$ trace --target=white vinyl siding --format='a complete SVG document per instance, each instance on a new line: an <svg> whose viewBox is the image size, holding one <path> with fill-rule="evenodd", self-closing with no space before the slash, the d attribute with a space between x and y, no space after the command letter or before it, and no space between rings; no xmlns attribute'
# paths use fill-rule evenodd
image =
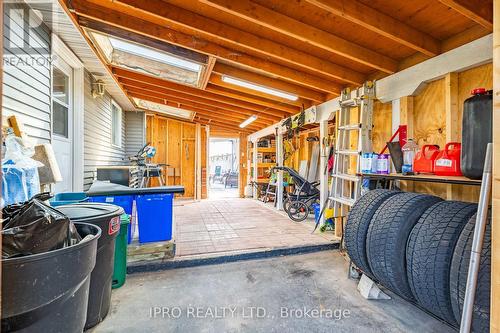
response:
<svg viewBox="0 0 500 333"><path fill-rule="evenodd" d="M127 164L125 149L122 147L118 147L111 144L112 140L112 118L111 97L107 92L101 97L93 98L91 92L91 79L90 75L87 71L85 74L84 127L84 190L88 189L94 179L97 166L120 165ZM121 118L121 142L125 144L125 134L124 117Z"/></svg>
<svg viewBox="0 0 500 333"><path fill-rule="evenodd" d="M4 54L3 77L3 101L2 110L4 116L16 115L24 125L27 134L39 143L49 143L51 139L51 73L50 64L47 59L50 54L50 30L44 25L34 21L31 17L33 29L28 29L30 17L22 15L20 10L14 10L13 3L4 3L3 30L4 39L3 48ZM37 49L30 52L13 52L10 47L22 48L23 37L30 31L30 44ZM23 7L28 9L27 5L17 3L15 8Z"/></svg>

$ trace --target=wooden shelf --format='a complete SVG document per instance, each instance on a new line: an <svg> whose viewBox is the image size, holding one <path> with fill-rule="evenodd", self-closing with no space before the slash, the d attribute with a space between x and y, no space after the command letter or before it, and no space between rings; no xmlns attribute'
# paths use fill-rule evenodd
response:
<svg viewBox="0 0 500 333"><path fill-rule="evenodd" d="M260 168L268 168L276 166L276 163L259 163L261 162L257 163L257 167ZM252 162L251 166L252 168L254 164Z"/></svg>
<svg viewBox="0 0 500 333"><path fill-rule="evenodd" d="M261 147L257 148L258 153L259 152L266 153L276 153L276 147Z"/></svg>
<svg viewBox="0 0 500 333"><path fill-rule="evenodd" d="M403 180L423 182L451 184L472 185L481 186L481 180L474 180L461 176L440 176L428 174L407 175L392 173L390 174L357 174L363 178L380 179L384 179Z"/></svg>

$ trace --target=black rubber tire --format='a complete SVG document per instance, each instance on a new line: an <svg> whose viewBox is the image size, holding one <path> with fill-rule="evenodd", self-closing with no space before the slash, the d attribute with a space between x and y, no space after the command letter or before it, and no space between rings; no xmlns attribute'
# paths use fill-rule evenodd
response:
<svg viewBox="0 0 500 333"><path fill-rule="evenodd" d="M414 227L408 240L407 253L407 267L408 281L412 292L417 302L423 307L435 315L453 325L457 324L453 313L450 295L450 269L455 246L464 227L477 210L477 204L455 201L442 201L427 209Z"/></svg>
<svg viewBox="0 0 500 333"><path fill-rule="evenodd" d="M307 218L309 214L309 209L305 202L301 201L294 201L290 203L288 211L288 215L291 220L295 222L301 222L307 219Z"/></svg>
<svg viewBox="0 0 500 333"><path fill-rule="evenodd" d="M377 210L371 222L368 230L366 243L368 262L374 278L383 285L404 298L413 300L413 295L409 286L407 277L406 260L406 249L408 237L413 227L425 210L442 199L434 196L415 193L407 193L405 192L394 195L386 200Z"/></svg>
<svg viewBox="0 0 500 333"><path fill-rule="evenodd" d="M462 313L470 259L473 238L476 221L476 214L468 222L464 228L460 236L456 245L452 261L450 275L450 292L453 311L456 321L460 323ZM485 231L479 269L472 321L471 332L489 332L490 322L490 302L491 280L491 214Z"/></svg>
<svg viewBox="0 0 500 333"><path fill-rule="evenodd" d="M369 226L372 219L376 211L383 202L392 196L402 192L381 189L377 189L368 192L359 198L352 207L347 217L347 221L345 226L344 235L345 245L350 258L357 267L367 275L372 276L367 257L366 250L366 239Z"/></svg>

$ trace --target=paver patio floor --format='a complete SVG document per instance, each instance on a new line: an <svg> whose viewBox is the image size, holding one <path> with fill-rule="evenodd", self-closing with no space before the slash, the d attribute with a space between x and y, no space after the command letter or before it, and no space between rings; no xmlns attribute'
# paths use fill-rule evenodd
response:
<svg viewBox="0 0 500 333"><path fill-rule="evenodd" d="M208 254L219 252L227 252L240 251L327 244L338 240L332 232L318 233L311 234L314 227L314 219L312 218L302 223L295 223L282 213L276 211L253 199L227 198L228 199L205 200L198 202L177 200L174 209L176 256L184 256Z"/></svg>

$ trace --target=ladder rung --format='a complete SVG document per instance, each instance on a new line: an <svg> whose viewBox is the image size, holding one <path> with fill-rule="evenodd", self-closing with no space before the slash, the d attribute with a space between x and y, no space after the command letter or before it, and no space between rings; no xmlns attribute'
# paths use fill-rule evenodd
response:
<svg viewBox="0 0 500 333"><path fill-rule="evenodd" d="M358 100L356 99L346 99L348 100L344 100L340 101L341 108L342 107L346 107L351 106L353 107L358 105Z"/></svg>
<svg viewBox="0 0 500 333"><path fill-rule="evenodd" d="M337 151L337 154L346 155L358 155L359 153L358 151L354 150L341 150Z"/></svg>
<svg viewBox="0 0 500 333"><path fill-rule="evenodd" d="M341 126L338 127L339 130L357 130L361 128L361 124L357 123L359 124L352 124Z"/></svg>
<svg viewBox="0 0 500 333"><path fill-rule="evenodd" d="M333 201L349 206L353 206L355 202L355 200L351 199L344 198L330 197L329 196L329 200Z"/></svg>
<svg viewBox="0 0 500 333"><path fill-rule="evenodd" d="M356 182L360 180L358 176L346 174L338 173L340 174L333 174L332 177L334 177L345 180L350 181Z"/></svg>

